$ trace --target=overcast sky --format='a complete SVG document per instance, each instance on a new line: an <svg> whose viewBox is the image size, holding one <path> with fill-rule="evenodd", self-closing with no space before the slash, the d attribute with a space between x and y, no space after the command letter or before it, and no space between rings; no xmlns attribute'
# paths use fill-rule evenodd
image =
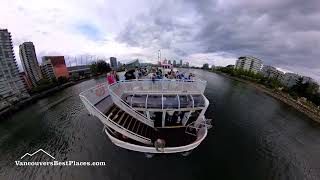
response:
<svg viewBox="0 0 320 180"><path fill-rule="evenodd" d="M162 57L169 59L181 59L189 61L191 65L201 65L205 62L216 65L224 65L233 64L238 56L251 55L262 59L264 64L271 65L282 69L313 77L319 81L320 77L320 0L266 0L223 0L211 1L207 0L163 1L143 0L139 1L105 0L56 0L52 1L42 0L1 0L0 13L0 28L6 28L12 33L15 53L19 64L18 45L25 41L30 41L34 42L39 61L43 55L64 55L68 56L91 55L103 57L115 56L121 60L126 61L136 58L156 62L158 49L162 49Z"/></svg>

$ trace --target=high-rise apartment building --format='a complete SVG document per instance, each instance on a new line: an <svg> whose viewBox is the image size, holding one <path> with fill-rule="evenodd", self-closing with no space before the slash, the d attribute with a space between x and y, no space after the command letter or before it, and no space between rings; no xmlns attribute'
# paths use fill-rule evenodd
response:
<svg viewBox="0 0 320 180"><path fill-rule="evenodd" d="M173 60L173 67L176 67L177 66L176 61L177 60Z"/></svg>
<svg viewBox="0 0 320 180"><path fill-rule="evenodd" d="M32 84L30 80L27 76L25 72L20 72L19 75L20 73L20 78L21 78L24 85L27 90L30 91L32 88Z"/></svg>
<svg viewBox="0 0 320 180"><path fill-rule="evenodd" d="M272 78L280 80L283 79L283 78L285 74L285 73L276 69L275 67L267 65L264 65L262 69L261 70L261 74L265 77Z"/></svg>
<svg viewBox="0 0 320 180"><path fill-rule="evenodd" d="M53 66L50 61L43 61L40 67L41 68L41 72L43 77L44 78L48 80L53 80L51 79L55 78L55 76Z"/></svg>
<svg viewBox="0 0 320 180"><path fill-rule="evenodd" d="M10 32L9 33L7 29L0 29L0 109L5 104L12 103L24 98L29 97L29 96L21 79L19 73L18 67L15 58L13 50L12 40Z"/></svg>
<svg viewBox="0 0 320 180"><path fill-rule="evenodd" d="M110 65L112 69L117 69L117 64L118 66L117 61L116 57L110 57Z"/></svg>
<svg viewBox="0 0 320 180"><path fill-rule="evenodd" d="M44 76L48 79L46 73L50 76L52 76L52 71L54 75L56 79L57 79L64 76L64 77L69 78L69 73L66 66L64 56L45 56L43 57L42 58L42 72Z"/></svg>
<svg viewBox="0 0 320 180"><path fill-rule="evenodd" d="M285 73L285 74L281 80L281 81L284 85L288 87L292 87L293 85L297 84L298 81L301 76L297 74L293 73Z"/></svg>
<svg viewBox="0 0 320 180"><path fill-rule="evenodd" d="M255 73L259 72L261 69L262 65L262 61L260 59L250 56L242 56L244 57L239 57L237 61L236 62L236 68L245 70L254 72Z"/></svg>
<svg viewBox="0 0 320 180"><path fill-rule="evenodd" d="M19 46L19 51L20 59L22 63L24 71L25 71L27 78L29 78L29 79L33 86L37 86L38 81L42 79L42 77L38 61L37 60L35 49L35 48L32 42L25 42Z"/></svg>

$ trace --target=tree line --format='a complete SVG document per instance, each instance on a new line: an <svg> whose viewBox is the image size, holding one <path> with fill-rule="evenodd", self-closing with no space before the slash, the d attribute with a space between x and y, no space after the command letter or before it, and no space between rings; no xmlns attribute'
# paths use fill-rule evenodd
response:
<svg viewBox="0 0 320 180"><path fill-rule="evenodd" d="M313 103L318 106L320 106L320 99L319 86L317 83L311 82L303 82L303 78L301 76L298 80L296 84L291 87L288 87L282 83L279 79L275 78L264 77L263 75L259 73L255 73L251 71L244 70L231 67L222 67L215 70L219 71L230 75L241 78L247 80L255 82L263 85L271 89L276 90L280 90L287 93L295 99L299 97L303 97L307 99Z"/></svg>
<svg viewBox="0 0 320 180"><path fill-rule="evenodd" d="M93 76L109 72L111 71L110 65L103 60L98 60L97 62L93 62L90 66L90 68L92 75L95 75Z"/></svg>

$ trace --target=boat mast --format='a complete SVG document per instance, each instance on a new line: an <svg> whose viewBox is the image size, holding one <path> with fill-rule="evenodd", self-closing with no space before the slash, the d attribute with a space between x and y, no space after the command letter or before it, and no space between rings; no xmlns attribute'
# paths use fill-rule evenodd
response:
<svg viewBox="0 0 320 180"><path fill-rule="evenodd" d="M161 50L158 50L158 62L161 63Z"/></svg>

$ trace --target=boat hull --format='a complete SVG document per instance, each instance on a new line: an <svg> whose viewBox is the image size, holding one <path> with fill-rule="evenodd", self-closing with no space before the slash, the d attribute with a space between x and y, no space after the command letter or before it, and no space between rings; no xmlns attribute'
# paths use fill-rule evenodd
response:
<svg viewBox="0 0 320 180"><path fill-rule="evenodd" d="M205 138L207 136L207 132L208 132L207 128L202 128L198 133L197 140L190 144L184 146L172 147L166 147L162 149L160 150L162 151L157 150L155 147L145 146L134 144L127 142L121 140L111 135L106 128L105 132L111 141L117 146L130 150L138 152L148 153L157 154L164 154L181 153L191 151L201 144L201 143Z"/></svg>

